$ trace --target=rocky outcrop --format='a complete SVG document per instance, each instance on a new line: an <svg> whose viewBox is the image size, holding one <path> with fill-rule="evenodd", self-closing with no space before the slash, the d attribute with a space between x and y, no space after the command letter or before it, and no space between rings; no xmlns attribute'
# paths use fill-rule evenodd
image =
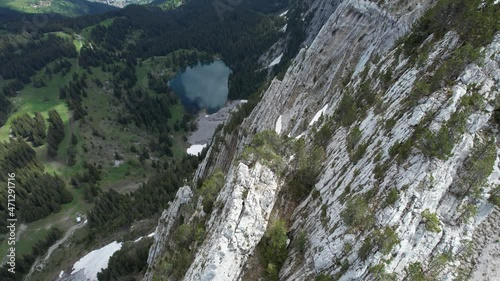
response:
<svg viewBox="0 0 500 281"><path fill-rule="evenodd" d="M389 49L397 38L406 33L411 25L425 10L426 5L420 1L409 1L414 3L421 2L412 10L403 14L393 13L390 8L383 8L371 1L343 1L329 17L310 46L299 53L282 81L275 79L263 96L262 100L242 126L248 132L274 129L275 123L279 116L283 115L283 128L288 129L284 134L298 135L303 132L315 113L325 104L338 102L335 92L341 90L342 86L340 82L342 78L352 74L351 69L356 74L360 72L371 56ZM409 4L404 9L413 6Z"/></svg>
<svg viewBox="0 0 500 281"><path fill-rule="evenodd" d="M486 200L489 190L500 183L498 149L495 141L496 160L493 171L475 204L478 211L467 224L462 221L464 203L471 199L455 195L450 189L459 181L465 161L475 148L496 135L485 131L492 130L489 120L493 110L492 106L499 92L500 36L496 36L494 41L485 51L484 68L474 64L468 66L452 88L435 92L416 106L410 109L404 106L414 84L419 69L409 68L397 79L384 95L383 100L387 109L379 114L372 110L368 112L366 118L358 123L362 134L360 142L368 145L363 157L356 163L352 163L345 146L347 133L345 129L340 129L335 132L328 147L328 161L316 187L321 195L319 199L308 198L295 212L295 222L293 228L307 231L310 238L305 263L296 266L291 258L282 274L283 280L308 280L319 273L336 274L342 270L335 261L346 260L350 267L340 274L340 280L353 280L368 279L370 267L384 262L387 272L394 272L399 280L405 276L405 269L410 263L418 262L429 265L434 257L448 252L454 255L461 251L466 240L470 241L475 230L482 221L486 219L493 208ZM408 159L404 163L392 162L386 168L383 179L375 179L375 165L389 161L389 150L396 144L411 138L416 126L426 117L433 116L429 126L436 131L448 121L453 113L463 109L460 105L460 100L474 93L473 87L477 87L481 96L485 97L484 109L469 115L465 131L453 148L452 155L446 161L427 157L414 148ZM388 226L394 228L401 243L387 256L375 250L372 257L360 259L358 253L370 231L363 233L353 233L340 217L346 206L343 196L361 195L374 192L370 201L375 206L386 198L391 188L397 188L399 198L392 207L375 207L377 228ZM450 32L434 49L428 57L439 57L456 45L456 35ZM427 231L422 213L425 209L438 216L442 230L437 233ZM320 205L326 206L327 227L320 227ZM394 124L388 128L382 124L388 120L395 120ZM390 53L385 64L380 68L388 67L392 62ZM347 252L342 249L347 243L353 249ZM444 279L452 278L455 274L450 272ZM332 114L336 108L332 108L327 114Z"/></svg>
<svg viewBox="0 0 500 281"><path fill-rule="evenodd" d="M449 32L439 40L434 40L426 58L418 63L409 60L399 48L393 48L395 40L406 33L433 1L379 1L348 0L340 2L314 1L310 3L311 26L323 25L320 30L294 60L282 80L274 79L262 96L262 100L236 131L216 138L196 174L195 181L220 168L228 174L225 185L217 200L222 207L220 212L213 212L206 226L209 232L183 280L239 280L246 270L254 270L246 262L265 231L271 210L281 208L275 205L280 179L269 170L260 164L250 168L239 161L243 150L255 133L266 130L277 130L283 138L303 138L310 147L319 129L331 124L331 133L326 140L326 157L311 195L296 208L290 220L292 240L299 232L307 235L307 246L303 254L290 247L287 259L280 272L280 280L313 280L317 275L334 276L341 280L387 280L404 280L412 269L438 280L446 280L466 276L494 276L495 271L483 263L490 258L496 258L498 213L488 201L492 189L500 184L498 131L491 119L498 98L500 79L500 34L483 51L483 61L469 64L459 74L457 80L416 100L412 100L412 93L421 76L453 52L459 45L458 34ZM358 93L366 82L377 95L377 103L369 107L352 124L340 125L332 121L342 109L338 106L346 93ZM449 155L441 158L424 153L421 143L427 141L420 131L425 129L427 138L437 135L445 126L452 126L454 136ZM492 151L493 163L486 163L494 170L473 192L463 187L472 166L485 159L485 151ZM361 197L373 223L362 229L349 224L344 215L350 203ZM382 250L377 237L391 234L394 242L388 249ZM356 129L360 132L356 144L348 149L348 137ZM403 153L397 149L401 144L410 144ZM383 73L390 73L388 82L381 79ZM471 250L467 250L468 241L476 241ZM459 127L454 122L458 119L464 123ZM481 98L470 104L479 94ZM248 197L242 196L247 189ZM358 153L353 161L353 152Z"/></svg>
<svg viewBox="0 0 500 281"><path fill-rule="evenodd" d="M215 280L236 280L241 272L241 268L263 236L268 224L269 217L274 206L280 185L277 177L269 168L257 163L251 168L241 162L233 173L229 174L224 187L217 198L217 203L223 206L213 211L211 218L207 224L209 232L205 241L197 253L194 261L183 280L198 280L202 281Z"/></svg>
<svg viewBox="0 0 500 281"><path fill-rule="evenodd" d="M177 219L181 211L181 207L186 204L190 203L193 197L193 193L189 186L184 186L178 190L174 201L170 203L169 208L163 212L159 220L158 225L155 231L154 242L150 249L148 259L148 264L149 266L144 278L144 280L153 280L153 275L152 271L163 251L166 243L171 237L171 230Z"/></svg>
<svg viewBox="0 0 500 281"><path fill-rule="evenodd" d="M352 75L351 69L355 68L356 73L360 72L371 56L378 53L382 54L391 47L396 39L409 31L411 25L426 9L432 1L387 1L382 8L373 2L363 0L335 1L313 1L308 2L308 14L303 15L311 18L307 34L317 34L310 46L302 49L293 62L282 81L274 79L262 96L262 100L243 123L241 129L220 137L222 142L215 142L197 172L196 179L211 173L215 168L221 168L226 171L230 169L231 160L238 155L256 132L264 130L274 130L276 121L281 114L283 119L282 126L287 130L282 134L298 135L304 131L316 112L331 100L338 102L333 94L342 88L340 81L346 76Z"/></svg>
<svg viewBox="0 0 500 281"><path fill-rule="evenodd" d="M466 248L462 255L460 261L457 266L465 267L465 271L472 271L470 280L481 280L492 281L497 279L500 275L500 271L499 267L500 263L500 244L498 240L500 229L500 211L497 207L480 226L477 227L471 240L472 245L471 249L472 253L467 253Z"/></svg>

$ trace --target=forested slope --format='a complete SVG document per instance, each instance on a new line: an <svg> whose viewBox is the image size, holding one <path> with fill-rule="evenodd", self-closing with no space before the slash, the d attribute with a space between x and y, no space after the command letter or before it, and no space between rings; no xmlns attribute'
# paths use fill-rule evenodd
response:
<svg viewBox="0 0 500 281"><path fill-rule="evenodd" d="M195 128L193 113L182 107L178 98L166 83L178 71L195 62L221 59L231 68L230 99L246 98L266 83L268 70L257 64L258 58L285 34L281 30L285 20L275 14L286 6L284 1L260 2L245 1L220 18L210 0L188 2L175 10L167 11L154 7L131 6L121 10L93 16L70 18L48 15L43 23L37 22L37 17L4 10L0 33L0 127L2 173L15 172L20 185L16 212L23 229L19 238L18 261L21 266L17 276L11 276L2 268L2 277L18 279L29 272L32 264L37 264L57 235L73 226L76 214L83 214L89 226L79 229L75 251L63 248L56 250L54 260L68 254L74 259L77 255L143 221L151 221L166 207L180 186L192 175L200 158L186 155L186 135ZM50 261L45 270L32 272L34 280L44 280L60 265ZM3 200L0 214L3 219L8 215ZM2 235L1 254L7 249L6 241ZM60 230L50 231L53 226Z"/></svg>

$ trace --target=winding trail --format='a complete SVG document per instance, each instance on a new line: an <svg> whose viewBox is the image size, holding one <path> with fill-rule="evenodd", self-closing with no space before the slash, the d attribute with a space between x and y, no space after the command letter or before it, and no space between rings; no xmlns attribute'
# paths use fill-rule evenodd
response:
<svg viewBox="0 0 500 281"><path fill-rule="evenodd" d="M69 239L74 233L77 229L84 227L87 224L83 222L72 226L67 230L63 237L54 243L48 250L44 257L38 257L33 264L28 274L26 275L25 280L29 280L29 278L36 269L40 267L43 268L50 257L53 251L58 248L58 247ZM81 220L85 220L84 216Z"/></svg>

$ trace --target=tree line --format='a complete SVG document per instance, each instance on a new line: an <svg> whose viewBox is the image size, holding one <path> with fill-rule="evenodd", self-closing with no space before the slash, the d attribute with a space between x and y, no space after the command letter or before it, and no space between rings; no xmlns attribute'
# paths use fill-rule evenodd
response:
<svg viewBox="0 0 500 281"><path fill-rule="evenodd" d="M73 110L73 120L80 120L89 113L85 110L82 105L82 101L83 97L87 97L87 93L86 90L88 87L86 80L88 75L85 72L81 77L75 73L73 75L73 81L70 81L69 84L62 87L59 92L59 98L65 100L70 110Z"/></svg>
<svg viewBox="0 0 500 281"><path fill-rule="evenodd" d="M0 94L0 126L3 126L7 121L10 113L12 109L12 104L1 91Z"/></svg>
<svg viewBox="0 0 500 281"><path fill-rule="evenodd" d="M198 164L198 158L193 156L186 156L182 159L170 164L165 163L164 169L157 174L153 176L137 190L128 194L121 194L113 190L110 190L100 195L95 202L94 206L88 214L89 226L93 229L94 233L111 232L129 225L136 220L147 218L162 211L168 207L168 202L173 200L178 189L184 185L184 180L190 178Z"/></svg>
<svg viewBox="0 0 500 281"><path fill-rule="evenodd" d="M31 82L31 77L39 71L49 63L63 57L72 58L76 57L76 51L73 43L69 41L52 34L49 34L45 39L41 38L37 40L30 40L27 44L8 52L6 52L0 55L0 74L5 79L18 79L26 84Z"/></svg>
<svg viewBox="0 0 500 281"><path fill-rule="evenodd" d="M194 49L213 54L220 54L233 71L230 80L230 99L243 98L249 96L264 80L267 74L263 71L259 71L258 59L276 40L280 36L278 23L282 24L282 20L259 13L255 10L249 10L248 5L237 6L222 22L212 7L212 2L207 0L187 2L182 8L167 12L157 9L153 9L131 5L118 12L123 17L114 19L113 23L108 27L101 26L93 29L90 39L103 50L95 53L100 56L99 52L117 53L121 54L126 53L136 58L146 58L154 56L162 56L180 49ZM123 44L126 37L140 30L140 36L134 44ZM282 1L270 1L269 6L277 7L277 2L282 6Z"/></svg>
<svg viewBox="0 0 500 281"><path fill-rule="evenodd" d="M48 146L47 150L47 154L50 158L54 158L57 156L59 144L62 142L65 136L64 124L60 116L56 110L50 110L49 113L49 124L47 136L47 142Z"/></svg>

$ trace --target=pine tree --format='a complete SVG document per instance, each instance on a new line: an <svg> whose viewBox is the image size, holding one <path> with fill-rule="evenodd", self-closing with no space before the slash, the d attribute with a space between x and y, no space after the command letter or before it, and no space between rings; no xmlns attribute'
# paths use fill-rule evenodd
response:
<svg viewBox="0 0 500 281"><path fill-rule="evenodd" d="M49 113L49 123L50 123L47 136L48 150L48 156L54 159L57 155L57 151L59 145L65 137L64 126L63 122L60 116L56 110L51 110Z"/></svg>
<svg viewBox="0 0 500 281"><path fill-rule="evenodd" d="M33 120L33 128L31 134L31 138L34 146L37 147L43 145L44 141L46 137L46 131L47 129L45 120L40 112L36 112L34 117Z"/></svg>

